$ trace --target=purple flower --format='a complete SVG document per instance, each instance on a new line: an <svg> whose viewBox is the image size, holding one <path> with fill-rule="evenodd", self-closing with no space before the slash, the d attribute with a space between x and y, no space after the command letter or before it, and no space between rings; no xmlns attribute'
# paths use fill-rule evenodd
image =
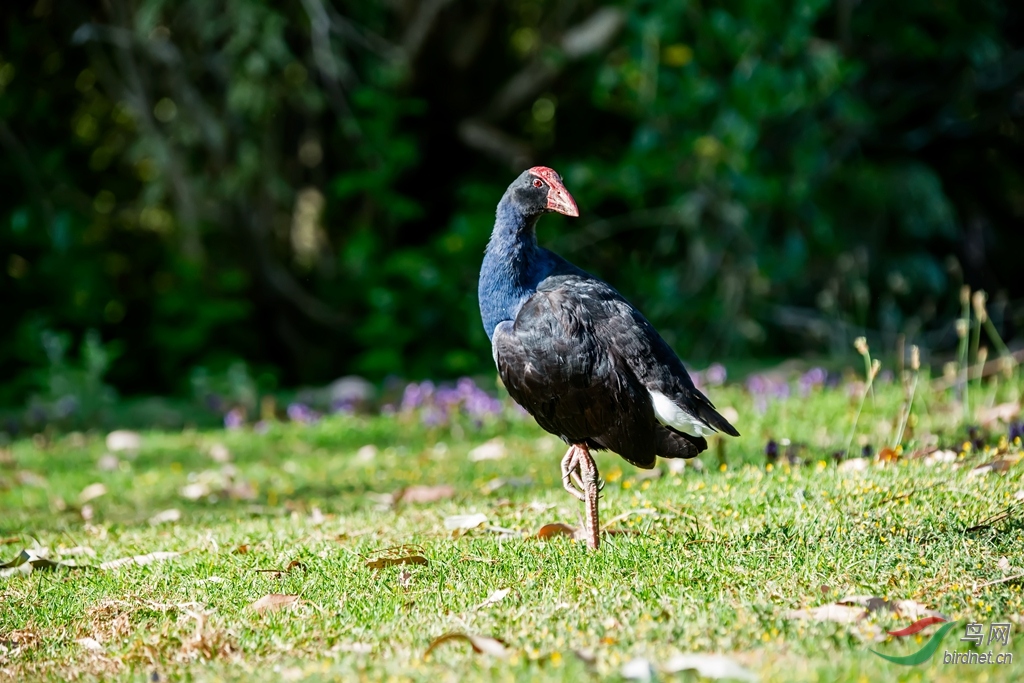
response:
<svg viewBox="0 0 1024 683"><path fill-rule="evenodd" d="M1017 438L1024 440L1024 422L1018 421L1013 422L1009 425L1008 434L1008 438L1011 443Z"/></svg>
<svg viewBox="0 0 1024 683"><path fill-rule="evenodd" d="M718 363L714 363L705 370L703 374L706 381L710 386L717 386L722 384L726 381L727 375L726 367Z"/></svg>
<svg viewBox="0 0 1024 683"><path fill-rule="evenodd" d="M350 414L354 412L356 407L356 399L352 398L344 398L332 402L331 407L331 412L335 414Z"/></svg>
<svg viewBox="0 0 1024 683"><path fill-rule="evenodd" d="M798 381L798 385L802 396L806 396L812 390L820 387L824 385L828 378L828 373L822 367L814 367L801 375Z"/></svg>
<svg viewBox="0 0 1024 683"><path fill-rule="evenodd" d="M243 408L235 407L228 411L224 416L224 428L230 430L235 430L241 428L245 422L245 412Z"/></svg>
<svg viewBox="0 0 1024 683"><path fill-rule="evenodd" d="M311 424L317 421L321 417L318 413L307 406L298 402L289 404L287 408L287 415L291 421L303 424Z"/></svg>

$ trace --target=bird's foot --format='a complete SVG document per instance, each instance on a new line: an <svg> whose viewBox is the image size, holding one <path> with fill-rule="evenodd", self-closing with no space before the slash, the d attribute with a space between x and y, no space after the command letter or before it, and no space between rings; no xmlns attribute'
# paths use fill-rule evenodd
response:
<svg viewBox="0 0 1024 683"><path fill-rule="evenodd" d="M582 502L586 502L586 498L584 492L584 487L579 475L579 449L573 444L566 453L561 462L562 478L563 487L571 494Z"/></svg>

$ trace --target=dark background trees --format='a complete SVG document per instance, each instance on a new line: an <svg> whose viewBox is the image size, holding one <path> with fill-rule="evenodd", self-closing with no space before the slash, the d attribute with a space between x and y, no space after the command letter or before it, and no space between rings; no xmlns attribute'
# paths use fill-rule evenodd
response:
<svg viewBox="0 0 1024 683"><path fill-rule="evenodd" d="M45 385L45 369L69 357L125 394L184 394L199 370L216 374L242 359L265 386L323 383L344 373L442 377L491 371L490 353L476 313L475 277L498 197L517 172L537 162L559 169L582 209L580 220L545 219L540 240L626 291L691 361L847 351L851 338L865 330L888 349L900 333L932 350L952 344L962 282L989 291L991 315L1008 337L1024 318L1024 279L1018 274L1024 242L1024 10L1019 3L978 0L884 2L759 0L601 3L585 0L449 0L225 2L202 0L109 0L97 3L39 0L0 8L0 266L0 405L19 406Z"/></svg>

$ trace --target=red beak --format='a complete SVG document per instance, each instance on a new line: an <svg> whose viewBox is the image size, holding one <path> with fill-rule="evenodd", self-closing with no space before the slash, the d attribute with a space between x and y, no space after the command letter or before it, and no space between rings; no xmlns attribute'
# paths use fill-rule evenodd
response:
<svg viewBox="0 0 1024 683"><path fill-rule="evenodd" d="M560 177L554 170L547 167L540 166L529 169L533 174L543 179L548 184L547 209L572 217L579 217L579 212L576 203L565 187Z"/></svg>

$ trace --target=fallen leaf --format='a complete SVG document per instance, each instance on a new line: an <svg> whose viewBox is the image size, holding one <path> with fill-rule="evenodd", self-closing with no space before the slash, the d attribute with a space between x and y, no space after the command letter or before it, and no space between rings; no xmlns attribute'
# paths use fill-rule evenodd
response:
<svg viewBox="0 0 1024 683"><path fill-rule="evenodd" d="M102 483L94 483L85 487L78 496L79 505L83 505L107 493L107 487Z"/></svg>
<svg viewBox="0 0 1024 683"><path fill-rule="evenodd" d="M493 591L484 601L475 607L475 609L479 609L494 605L502 601L512 590L508 588Z"/></svg>
<svg viewBox="0 0 1024 683"><path fill-rule="evenodd" d="M536 538L544 540L560 536L568 536L574 538L577 534L577 528L564 523L550 523L541 527L536 534Z"/></svg>
<svg viewBox="0 0 1024 683"><path fill-rule="evenodd" d="M477 462L481 461L503 459L507 454L507 450L501 438L494 438L471 450L468 455L470 461Z"/></svg>
<svg viewBox="0 0 1024 683"><path fill-rule="evenodd" d="M227 447L220 443L215 443L210 447L209 454L211 459L219 463L226 463L232 460L232 456Z"/></svg>
<svg viewBox="0 0 1024 683"><path fill-rule="evenodd" d="M288 573L294 569L300 569L305 572L307 569L306 565L297 560L293 560L283 569L256 569L256 573L269 573L276 574L278 579L283 574Z"/></svg>
<svg viewBox="0 0 1024 683"><path fill-rule="evenodd" d="M428 560L421 555L409 555L397 557L383 557L366 561L365 566L371 569L380 569L391 566L410 564L425 565L429 564Z"/></svg>
<svg viewBox="0 0 1024 683"><path fill-rule="evenodd" d="M885 463L895 462L899 459L899 455L895 449L887 446L880 449L877 455L877 461Z"/></svg>
<svg viewBox="0 0 1024 683"><path fill-rule="evenodd" d="M182 555L178 552L163 552L156 552L113 560L100 564L98 568L106 570L118 568L129 565L134 565L143 566L172 559Z"/></svg>
<svg viewBox="0 0 1024 683"><path fill-rule="evenodd" d="M407 588L411 587L413 581L413 577L412 573L404 570L399 574L398 579L399 585L403 588Z"/></svg>
<svg viewBox="0 0 1024 683"><path fill-rule="evenodd" d="M250 550L250 544L244 544L237 547L233 552L233 554L247 554Z"/></svg>
<svg viewBox="0 0 1024 683"><path fill-rule="evenodd" d="M933 466L939 464L945 464L955 462L957 459L957 452L950 450L936 450L924 457L923 461L926 466Z"/></svg>
<svg viewBox="0 0 1024 683"><path fill-rule="evenodd" d="M141 437L137 432L126 430L116 430L108 434L106 438L106 445L107 449L114 452L125 451L138 451L141 447Z"/></svg>
<svg viewBox="0 0 1024 683"><path fill-rule="evenodd" d="M74 569L79 567L72 564L61 562L54 562L46 557L47 549L24 549L12 560L0 565L0 578L8 577L17 574L29 574L34 571L52 571L58 569Z"/></svg>
<svg viewBox="0 0 1024 683"><path fill-rule="evenodd" d="M182 514L180 510L175 508L162 511L156 514L149 519L149 524L156 526L161 524L178 522L181 518Z"/></svg>
<svg viewBox="0 0 1024 683"><path fill-rule="evenodd" d="M713 679L732 679L744 681L757 681L758 677L751 671L745 668L726 656L715 654L692 653L675 655L666 662L662 668L663 672L672 674L684 671L695 671L699 677Z"/></svg>
<svg viewBox="0 0 1024 683"><path fill-rule="evenodd" d="M467 530L476 528L487 523L487 516L481 513L474 513L476 514L455 515L445 518L444 523L446 529L453 530Z"/></svg>
<svg viewBox="0 0 1024 683"><path fill-rule="evenodd" d="M352 643L346 643L338 645L337 647L340 651L361 654L370 654L373 650L373 644L354 642Z"/></svg>
<svg viewBox="0 0 1024 683"><path fill-rule="evenodd" d="M828 621L842 623L849 623L858 621L864 618L868 612L864 607L839 604L828 604L821 606L787 611L783 616L787 619L806 620L818 622L824 622Z"/></svg>
<svg viewBox="0 0 1024 683"><path fill-rule="evenodd" d="M1005 472L1020 459L1016 457L1008 457L1006 458L998 458L990 462L978 466L974 468L968 473L967 477L970 478L981 476L994 472L1001 473Z"/></svg>
<svg viewBox="0 0 1024 683"><path fill-rule="evenodd" d="M457 640L469 642L475 652L501 658L506 658L510 654L504 644L500 641L494 638L458 632L452 632L442 635L431 642L424 654L425 657L429 656L434 649L446 642Z"/></svg>
<svg viewBox="0 0 1024 683"><path fill-rule="evenodd" d="M0 545L4 545L13 544L19 542L22 538L15 536L10 536L12 537L0 538Z"/></svg>
<svg viewBox="0 0 1024 683"><path fill-rule="evenodd" d="M847 623L859 621L869 614L884 610L892 612L902 617L916 620L928 616L935 616L947 619L944 615L927 607L923 604L912 600L891 601L881 597L871 596L849 595L834 603L817 607L787 611L784 618Z"/></svg>
<svg viewBox="0 0 1024 683"><path fill-rule="evenodd" d="M628 680L649 681L654 678L654 668L649 660L642 658L636 658L625 663L622 667L620 672L622 677Z"/></svg>
<svg viewBox="0 0 1024 683"><path fill-rule="evenodd" d="M295 595L281 594L269 594L251 603L249 607L255 612L260 613L279 610L294 604L299 600L299 596Z"/></svg>
<svg viewBox="0 0 1024 683"><path fill-rule="evenodd" d="M83 555L91 557L95 557L96 553L93 548L85 546L74 546L76 547L67 548L58 550L58 553L63 556L81 556Z"/></svg>
<svg viewBox="0 0 1024 683"><path fill-rule="evenodd" d="M87 650L96 651L101 651L103 648L102 644L92 637L85 637L74 640L75 642Z"/></svg>
<svg viewBox="0 0 1024 683"><path fill-rule="evenodd" d="M195 482L182 487L179 492L181 496L186 499L195 501L207 496L211 493L210 486L204 482Z"/></svg>
<svg viewBox="0 0 1024 683"><path fill-rule="evenodd" d="M977 415L979 421L982 425L987 427L998 421L1008 424L1021 413L1021 404L1018 402L1009 402L1007 403L999 404L992 407L978 410Z"/></svg>
<svg viewBox="0 0 1024 683"><path fill-rule="evenodd" d="M101 456L97 462L97 468L101 471L112 471L117 470L120 466L120 460L115 456L109 453L106 453Z"/></svg>
<svg viewBox="0 0 1024 683"><path fill-rule="evenodd" d="M455 488L449 485L424 486L416 485L399 490L392 494L394 503L429 503L452 498L456 492Z"/></svg>
<svg viewBox="0 0 1024 683"><path fill-rule="evenodd" d="M838 471L851 472L861 472L867 470L869 464L867 459L859 457L845 460L838 466Z"/></svg>
<svg viewBox="0 0 1024 683"><path fill-rule="evenodd" d="M362 462L368 462L373 460L377 456L378 452L377 447L371 444L367 444L360 448L356 453L356 459Z"/></svg>

